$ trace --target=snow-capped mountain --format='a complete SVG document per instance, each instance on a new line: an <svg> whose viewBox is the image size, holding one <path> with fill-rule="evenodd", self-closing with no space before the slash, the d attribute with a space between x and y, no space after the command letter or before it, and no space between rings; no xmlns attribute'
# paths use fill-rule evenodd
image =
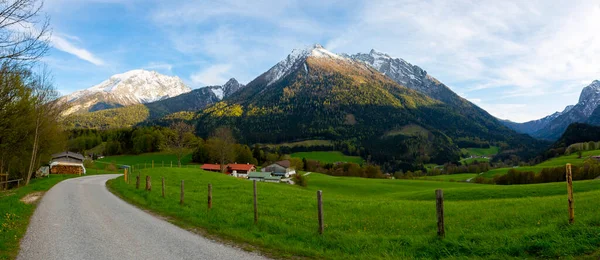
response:
<svg viewBox="0 0 600 260"><path fill-rule="evenodd" d="M343 56L351 58L355 60L363 62L374 68L378 71L392 79L401 85L416 90L429 96L430 97L452 105L471 106L468 102L459 96L446 86L430 75L425 70L402 59L393 57L385 53L373 49L368 53L360 53L352 55L348 55L344 54Z"/></svg>
<svg viewBox="0 0 600 260"><path fill-rule="evenodd" d="M348 60L347 58L333 53L329 51L324 48L319 44L315 44L304 48L295 49L283 60L278 63L264 74L263 73L264 80L266 80L268 86L276 82L282 78L288 75L295 70L302 65L307 72L308 68L305 62L306 58L310 57L323 58L329 58L343 60Z"/></svg>
<svg viewBox="0 0 600 260"><path fill-rule="evenodd" d="M211 90L219 99L220 100L229 96L245 86L237 81L235 78L231 78L231 79L227 81L224 85L220 86L209 86L205 88L207 88Z"/></svg>
<svg viewBox="0 0 600 260"><path fill-rule="evenodd" d="M538 138L554 140L560 137L570 124L575 123L596 122L594 114L600 114L599 112L593 113L600 107L600 81L596 80L582 90L579 100L577 104L568 106L561 112L557 112L544 118L523 123L504 122L507 126L519 132L526 133Z"/></svg>
<svg viewBox="0 0 600 260"><path fill-rule="evenodd" d="M81 112L88 112L110 108L118 107L142 103L148 103L176 96L191 91L191 89L185 85L181 79L177 77L163 75L154 71L138 70L134 70L119 74L114 75L97 85L87 89L75 92L60 99L70 104L70 108L63 113L65 115Z"/></svg>

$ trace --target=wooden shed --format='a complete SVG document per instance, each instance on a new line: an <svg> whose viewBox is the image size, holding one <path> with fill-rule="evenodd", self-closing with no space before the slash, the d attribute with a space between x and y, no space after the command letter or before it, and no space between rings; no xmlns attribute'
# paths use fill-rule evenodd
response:
<svg viewBox="0 0 600 260"><path fill-rule="evenodd" d="M83 164L84 156L80 154L66 151L68 152L59 153L52 155L52 160L50 164L50 174L75 174L79 175L87 173Z"/></svg>

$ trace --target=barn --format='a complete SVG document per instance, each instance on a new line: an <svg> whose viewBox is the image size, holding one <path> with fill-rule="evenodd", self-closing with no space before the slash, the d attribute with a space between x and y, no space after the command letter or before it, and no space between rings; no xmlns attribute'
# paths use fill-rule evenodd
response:
<svg viewBox="0 0 600 260"><path fill-rule="evenodd" d="M52 155L52 160L50 163L50 174L76 174L80 175L86 173L86 170L83 164L84 156L80 154L66 151L64 152Z"/></svg>

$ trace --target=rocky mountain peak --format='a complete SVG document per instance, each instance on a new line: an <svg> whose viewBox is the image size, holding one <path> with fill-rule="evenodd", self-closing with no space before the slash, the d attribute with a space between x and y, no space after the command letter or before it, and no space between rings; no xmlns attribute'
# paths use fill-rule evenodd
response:
<svg viewBox="0 0 600 260"><path fill-rule="evenodd" d="M585 87L582 91L580 96L578 105L583 107L583 113L586 117L591 115L594 110L600 105L600 81L596 80L589 85Z"/></svg>
<svg viewBox="0 0 600 260"><path fill-rule="evenodd" d="M148 103L176 96L191 91L179 77L163 75L155 71L149 71L140 69L136 69L119 74L112 75L108 79L93 87L75 92L60 99L71 104L71 108L67 110L62 114L66 115L78 112L94 111L109 108L144 103Z"/></svg>
<svg viewBox="0 0 600 260"><path fill-rule="evenodd" d="M230 78L224 85L220 86L210 86L206 88L208 88L216 95L219 100L220 100L229 96L245 86L245 85L239 83L235 78Z"/></svg>

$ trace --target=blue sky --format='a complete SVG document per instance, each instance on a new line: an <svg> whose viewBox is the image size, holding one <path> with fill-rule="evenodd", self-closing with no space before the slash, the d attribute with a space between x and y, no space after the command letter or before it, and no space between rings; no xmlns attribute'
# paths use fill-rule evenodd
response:
<svg viewBox="0 0 600 260"><path fill-rule="evenodd" d="M519 0L511 1L449 1L321 0L259 1L206 0L170 1L134 0L46 0L44 10L50 17L53 30L52 48L44 60L53 72L56 87L64 94L96 85L111 75L134 69L142 68L180 77L192 88L223 83L232 76L243 83L247 83L285 57L292 50L317 42L336 53L367 52L374 48L419 66L461 95L498 117L519 122L540 118L577 102L581 89L600 76L600 1Z"/></svg>

